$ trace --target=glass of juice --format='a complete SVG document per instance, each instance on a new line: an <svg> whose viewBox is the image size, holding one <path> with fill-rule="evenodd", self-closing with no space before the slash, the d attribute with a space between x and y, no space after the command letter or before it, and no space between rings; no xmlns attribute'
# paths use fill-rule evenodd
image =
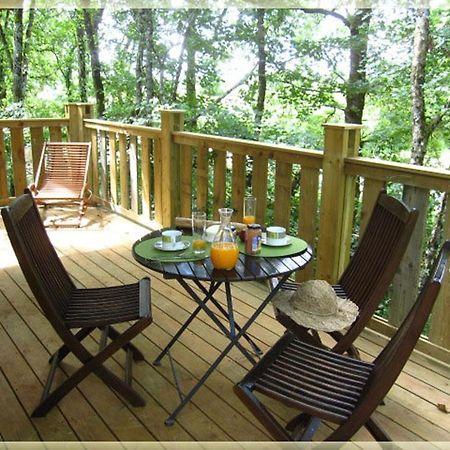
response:
<svg viewBox="0 0 450 450"><path fill-rule="evenodd" d="M192 212L192 233L193 237L192 244L193 253L196 255L202 255L206 253L206 248L207 246L205 237L206 229L206 212L200 210L196 210Z"/></svg>
<svg viewBox="0 0 450 450"><path fill-rule="evenodd" d="M254 224L256 221L255 217L256 215L256 197L252 196L248 196L244 198L243 213L243 223L247 225L250 224Z"/></svg>

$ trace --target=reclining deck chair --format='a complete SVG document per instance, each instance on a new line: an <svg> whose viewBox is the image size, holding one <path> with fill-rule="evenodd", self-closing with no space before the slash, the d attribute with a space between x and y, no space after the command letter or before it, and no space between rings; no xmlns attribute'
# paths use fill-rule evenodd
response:
<svg viewBox="0 0 450 450"><path fill-rule="evenodd" d="M418 216L418 211L409 209L404 203L388 195L383 189L379 194L365 231L354 254L338 282L333 288L338 296L348 298L359 307L359 313L357 319L345 332L335 331L327 333L336 341L333 351L337 353L347 353L358 359L358 351L352 344L364 328L383 298L394 276L409 242ZM295 322L287 315L275 307L275 315L278 321L303 340L321 345L319 334L314 330L307 329ZM295 283L285 283L281 289L296 290L299 285Z"/></svg>
<svg viewBox="0 0 450 450"><path fill-rule="evenodd" d="M44 145L39 164L35 182L29 186L38 204L42 204L46 206L50 204L66 205L71 204L79 204L79 225L86 210L89 198L91 194L88 188L87 179L90 157L91 143L63 142L47 142Z"/></svg>
<svg viewBox="0 0 450 450"><path fill-rule="evenodd" d="M129 341L152 322L150 296L150 279L145 278L133 284L110 287L83 289L76 288L64 267L48 237L32 195L28 192L19 197L7 208L2 208L2 216L13 248L25 277L44 314L63 342L62 346L50 359L51 366L41 401L33 413L33 417L43 416L59 401L89 374L94 373L108 385L120 394L134 406L144 406L144 400L131 386L131 360L144 360L143 354ZM83 365L50 393L52 382L57 366L71 352ZM120 348L127 352L127 358L124 382L102 364ZM96 328L102 329L99 352L94 355L81 343ZM129 321L135 321L121 333L111 325Z"/></svg>
<svg viewBox="0 0 450 450"><path fill-rule="evenodd" d="M435 302L445 275L450 254L450 240L446 241L433 271L407 316L395 334L373 363L364 362L320 348L303 342L290 332L285 333L279 340L234 388L236 394L276 440L311 440L314 432L320 424L320 419L338 424L337 428L326 438L330 441L347 441L364 425L377 440L391 440L384 430L370 417L395 382L412 352ZM255 394L256 391L303 412L293 418L285 427L276 419Z"/></svg>

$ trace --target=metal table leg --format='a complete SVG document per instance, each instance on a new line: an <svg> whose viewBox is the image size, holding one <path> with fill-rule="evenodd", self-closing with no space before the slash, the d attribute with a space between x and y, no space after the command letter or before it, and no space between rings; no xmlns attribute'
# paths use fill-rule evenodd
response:
<svg viewBox="0 0 450 450"><path fill-rule="evenodd" d="M154 365L159 366L162 358L164 357L173 345L192 321L203 308L200 304L199 305L185 322L180 328L167 345L157 357L153 362ZM220 287L221 283L211 283L209 291L206 291L206 296L203 302L204 304L211 299L213 295L217 290Z"/></svg>
<svg viewBox="0 0 450 450"><path fill-rule="evenodd" d="M216 368L234 346L238 346L238 340L244 335L247 330L253 323L280 288L284 282L290 277L290 272L282 277L279 284L270 292L266 298L258 307L252 315L242 327L240 331L232 338L230 337L230 342L214 362L196 384L189 392L165 421L166 426L172 426L177 416L205 382L210 375ZM231 291L230 296L231 298Z"/></svg>
<svg viewBox="0 0 450 450"><path fill-rule="evenodd" d="M243 338L247 341L254 351L256 355L261 356L263 352L261 350L257 345L250 337L248 334L244 333ZM228 314L227 312L219 302L213 297L211 297L211 301L222 314L228 319ZM195 283L206 295L208 292L205 288L198 280L194 280ZM240 331L241 329L240 325L234 321L234 325L237 330Z"/></svg>

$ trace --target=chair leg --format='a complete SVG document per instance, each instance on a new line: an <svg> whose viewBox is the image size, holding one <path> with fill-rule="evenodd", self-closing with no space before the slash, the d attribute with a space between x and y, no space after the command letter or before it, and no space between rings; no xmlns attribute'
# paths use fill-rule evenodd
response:
<svg viewBox="0 0 450 450"><path fill-rule="evenodd" d="M285 427L287 431L293 432L299 427L305 427L307 423L311 416L305 413L301 413L297 415L287 423Z"/></svg>
<svg viewBox="0 0 450 450"><path fill-rule="evenodd" d="M79 212L79 219L78 228L80 228L81 227L82 219L85 213L85 211L87 207L85 204L84 200L83 199L80 203Z"/></svg>
<svg viewBox="0 0 450 450"><path fill-rule="evenodd" d="M145 406L145 401L141 396L125 382L119 378L108 369L102 365L104 362L151 323L151 318L143 318L135 323L117 338L104 348L105 349L94 356L73 336L68 339L67 346L70 350L84 365L61 384L52 392L43 396L41 402L32 414L32 417L39 417L43 416L67 394L91 373L94 373L110 387L115 390L133 406Z"/></svg>
<svg viewBox="0 0 450 450"><path fill-rule="evenodd" d="M309 416L307 416L306 427L305 425L304 429L300 429L298 433L297 432L293 440L300 441L311 441L313 437L321 423L321 419L317 417Z"/></svg>
<svg viewBox="0 0 450 450"><path fill-rule="evenodd" d="M234 391L236 394L246 406L277 441L292 441L291 437L281 425L258 399L249 387L244 384L238 384L234 386Z"/></svg>
<svg viewBox="0 0 450 450"><path fill-rule="evenodd" d="M71 351L68 347L68 346L64 344L50 357L49 362L49 363L53 363L54 357L58 359L57 363L60 363ZM78 331L75 335L75 338L80 342L92 332L95 328L96 327L89 327L87 328L83 328Z"/></svg>
<svg viewBox="0 0 450 450"><path fill-rule="evenodd" d="M130 342L128 342L122 347L125 351L129 350L131 351L133 356L133 360L137 361L141 361L144 360L144 356L140 350L134 345ZM116 339L120 334L114 327L110 326L108 328L108 336L112 339Z"/></svg>
<svg viewBox="0 0 450 450"><path fill-rule="evenodd" d="M375 419L371 418L369 418L365 425L368 430L377 441L382 441L380 442L389 441L393 441L390 437L379 424Z"/></svg>

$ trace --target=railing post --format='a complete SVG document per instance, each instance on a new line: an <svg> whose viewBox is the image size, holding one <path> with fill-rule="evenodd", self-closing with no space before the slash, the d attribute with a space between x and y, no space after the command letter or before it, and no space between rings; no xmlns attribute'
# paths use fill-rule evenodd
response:
<svg viewBox="0 0 450 450"><path fill-rule="evenodd" d="M155 211L157 220L160 216L160 222L163 227L173 225L180 208L180 150L179 145L174 144L172 137L172 131L182 131L184 123L184 111L178 110L161 110L161 144L160 148L161 154L161 169L162 173L161 182L161 193L162 198L161 211Z"/></svg>
<svg viewBox="0 0 450 450"><path fill-rule="evenodd" d="M351 156L357 156L360 142L360 136L362 125L352 124L324 124L324 143L323 176L320 206L319 240L317 251L317 266L315 278L326 280L331 283L336 282L348 262L351 240L355 191L355 177L346 175L344 171L345 158Z"/></svg>
<svg viewBox="0 0 450 450"><path fill-rule="evenodd" d="M84 119L93 118L95 110L95 105L91 103L69 103L64 105L65 111L65 116L69 118L68 135L68 140L71 142L88 142L92 140L93 147L91 151L91 163L89 164L88 175L88 182L93 192L98 195L98 164L96 156L97 152L96 142L91 135L95 135L95 131L90 131L84 127Z"/></svg>
<svg viewBox="0 0 450 450"><path fill-rule="evenodd" d="M84 119L93 118L94 112L94 104L90 103L69 103L64 105L65 111L65 116L69 118L69 141L74 142L88 142L90 139L90 135L88 131L84 126Z"/></svg>
<svg viewBox="0 0 450 450"><path fill-rule="evenodd" d="M434 306L431 318L431 326L429 336L430 341L437 345L438 345L450 350L450 329L449 325L450 321L450 277L448 273L445 278L438 297ZM446 213L444 221L444 231L443 236L445 240L450 239L450 198L447 198L446 209ZM450 197L449 192L446 196Z"/></svg>

